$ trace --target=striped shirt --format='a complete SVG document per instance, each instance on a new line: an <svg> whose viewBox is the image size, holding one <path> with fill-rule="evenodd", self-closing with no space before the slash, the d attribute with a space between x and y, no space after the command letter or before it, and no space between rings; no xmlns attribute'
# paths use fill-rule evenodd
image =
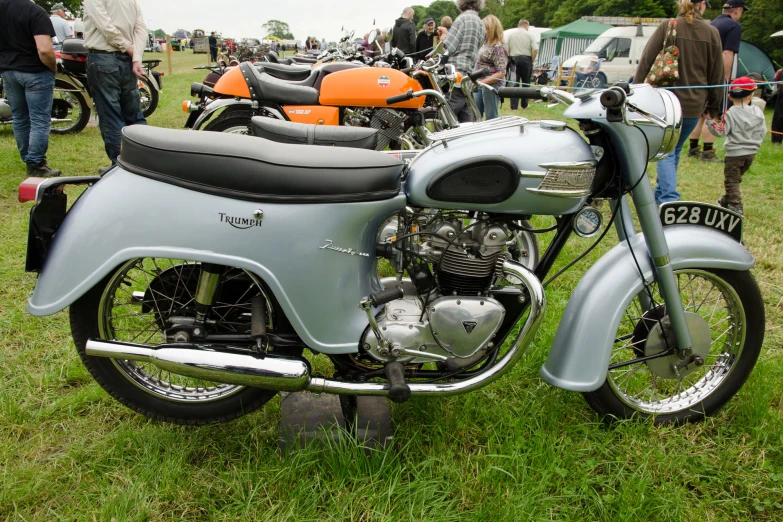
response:
<svg viewBox="0 0 783 522"><path fill-rule="evenodd" d="M484 42L486 34L484 25L476 11L467 10L457 17L444 40L444 44L450 55L450 61L458 71L464 74L470 74L474 69L478 56L478 51Z"/></svg>

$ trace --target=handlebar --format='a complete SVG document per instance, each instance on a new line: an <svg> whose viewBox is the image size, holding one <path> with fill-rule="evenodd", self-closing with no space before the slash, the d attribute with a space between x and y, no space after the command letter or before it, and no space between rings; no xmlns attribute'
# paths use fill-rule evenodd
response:
<svg viewBox="0 0 783 522"><path fill-rule="evenodd" d="M541 90L536 88L526 87L503 87L497 90L498 94L501 98L537 99L545 99Z"/></svg>
<svg viewBox="0 0 783 522"><path fill-rule="evenodd" d="M477 81L490 75L490 71L487 67L477 71L475 71L468 76L469 79L475 83Z"/></svg>
<svg viewBox="0 0 783 522"><path fill-rule="evenodd" d="M414 96L414 91L410 90L408 92L403 94L390 97L386 99L386 104L391 105L412 99Z"/></svg>

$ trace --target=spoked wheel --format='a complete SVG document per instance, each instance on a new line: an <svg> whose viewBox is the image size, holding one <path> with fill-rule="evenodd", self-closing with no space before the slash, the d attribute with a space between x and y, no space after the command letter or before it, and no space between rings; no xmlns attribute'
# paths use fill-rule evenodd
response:
<svg viewBox="0 0 783 522"><path fill-rule="evenodd" d="M153 114L157 107L159 102L159 92L154 88L149 79L147 77L138 80L138 88L140 96L140 108L142 111L144 117L146 118Z"/></svg>
<svg viewBox="0 0 783 522"><path fill-rule="evenodd" d="M77 87L63 80L56 79L52 110L52 120L50 132L56 134L63 134L79 132L86 126L89 121L91 111L82 93L78 91Z"/></svg>
<svg viewBox="0 0 783 522"><path fill-rule="evenodd" d="M653 303L646 306L642 304L646 299L638 297L628 306L617 333L606 381L598 390L584 394L588 403L608 421L634 417L652 417L656 424L698 422L719 409L741 388L755 365L763 340L765 324L764 305L757 284L749 272L737 272L706 269L686 269L675 272L693 343L692 354L679 353L613 368L621 363L663 352L675 343L667 330L668 318L657 285L651 287Z"/></svg>
<svg viewBox="0 0 783 522"><path fill-rule="evenodd" d="M229 420L255 410L273 397L276 392L191 378L162 370L151 363L89 356L85 354L86 340L92 338L155 345L166 343L187 342L192 329L176 327L195 317L195 295L201 268L199 263L171 259L143 258L126 263L71 306L70 314L72 334L80 357L96 381L113 397L132 409L153 418L180 424L205 424ZM250 330L250 304L253 297L260 295L266 297L262 285L255 276L241 269L228 268L221 278L215 301L206 322L208 334L227 335L248 334Z"/></svg>

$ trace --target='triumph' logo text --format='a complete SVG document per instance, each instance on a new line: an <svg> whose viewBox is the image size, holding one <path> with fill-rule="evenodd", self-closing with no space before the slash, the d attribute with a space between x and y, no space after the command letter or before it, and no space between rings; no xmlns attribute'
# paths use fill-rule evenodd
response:
<svg viewBox="0 0 783 522"><path fill-rule="evenodd" d="M262 221L251 218L242 218L229 216L223 213L219 213L220 217L220 221L227 223L233 227L239 229L244 230L249 229L253 227L262 227Z"/></svg>

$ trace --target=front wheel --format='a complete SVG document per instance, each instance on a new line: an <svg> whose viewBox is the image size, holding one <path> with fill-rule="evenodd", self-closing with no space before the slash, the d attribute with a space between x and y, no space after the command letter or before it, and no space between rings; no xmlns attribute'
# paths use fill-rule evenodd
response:
<svg viewBox="0 0 783 522"><path fill-rule="evenodd" d="M651 418L658 424L697 422L716 412L742 387L756 363L763 341L765 326L764 304L758 287L750 272L741 272L691 268L674 271L693 343L692 355L676 354L626 365L620 364L662 352L667 347L667 312L656 283L651 286L652 303L647 295L635 298L626 310L617 333L606 381L598 390L584 394L589 405L607 421L634 417ZM685 364L694 359L696 364Z"/></svg>
<svg viewBox="0 0 783 522"><path fill-rule="evenodd" d="M70 83L60 79L55 79L55 88L52 109L52 120L50 132L54 134L62 134L75 133L84 129L89 122L91 111L82 92L75 86Z"/></svg>
<svg viewBox="0 0 783 522"><path fill-rule="evenodd" d="M259 408L276 395L275 391L207 381L175 374L162 370L151 363L90 356L85 353L86 341L91 338L155 345L171 342L173 323L185 322L195 316L195 295L201 268L199 263L161 258L143 258L127 262L69 307L72 334L79 356L91 375L105 391L127 407L154 419L185 425L201 425L231 420ZM254 275L238 268L225 268L205 326L212 335L235 336L250 334L249 310L254 296L266 296L263 286ZM288 355L298 355L297 350L287 350Z"/></svg>

